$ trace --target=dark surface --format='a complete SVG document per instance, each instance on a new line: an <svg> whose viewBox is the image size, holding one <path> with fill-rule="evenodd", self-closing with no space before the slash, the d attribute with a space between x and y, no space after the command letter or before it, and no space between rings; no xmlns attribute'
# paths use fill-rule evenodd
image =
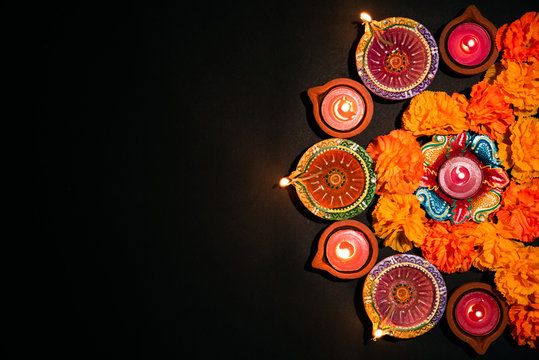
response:
<svg viewBox="0 0 539 360"><path fill-rule="evenodd" d="M19 355L31 350L58 358L109 358L135 354L147 358L220 356L235 358L392 359L466 359L478 357L450 332L444 317L433 330L416 339L370 341L371 326L363 309L361 291L364 280L342 281L310 268L318 237L329 223L310 216L299 203L294 192L275 187L278 180L294 168L302 152L325 137L316 126L305 90L340 76L358 80L353 57L362 28L355 25L359 11L368 11L376 19L402 15L421 22L438 38L443 25L462 12L469 2L377 1L310 1L201 2L197 5L111 7L90 2L60 6L47 5L25 9L26 16L18 31L30 38L32 91L38 98L35 114L39 168L35 205L38 259L23 286L29 295L25 298ZM365 148L372 139L400 126L400 115L410 101L392 102L375 98L375 112L369 128L352 139ZM533 1L513 1L503 4L476 0L480 12L498 27L533 9ZM457 77L442 66L428 90L465 93L482 77ZM538 355L527 347L517 347L507 331L482 358L528 359ZM445 277L449 292L466 281L492 281L492 274L472 271ZM373 204L365 213L355 218L369 225ZM394 253L386 248L380 250L379 260Z"/></svg>

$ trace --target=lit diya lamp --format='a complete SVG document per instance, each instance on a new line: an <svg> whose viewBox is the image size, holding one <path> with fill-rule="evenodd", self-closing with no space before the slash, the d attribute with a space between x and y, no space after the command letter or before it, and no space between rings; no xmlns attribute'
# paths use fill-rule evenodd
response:
<svg viewBox="0 0 539 360"><path fill-rule="evenodd" d="M350 79L342 78L338 78L330 81L322 86L312 88L308 89L308 95L313 104L313 111L315 119L322 130L330 136L342 138L349 138L362 132L370 122L373 114L373 103L371 95L365 87L359 83Z"/></svg>
<svg viewBox="0 0 539 360"><path fill-rule="evenodd" d="M496 145L487 135L474 135L465 131L458 135L445 136L439 135L434 136L433 140L422 147L424 158L424 173L418 189L415 193L428 214L434 219L440 221L449 220L454 223L461 223L470 219L479 222L485 221L491 213L498 209L501 205L503 189L509 184L509 177L498 158Z"/></svg>
<svg viewBox="0 0 539 360"><path fill-rule="evenodd" d="M435 40L431 33L421 24L411 19L398 17L393 17L380 21L375 21L366 13L361 13L360 17L365 25L365 32L359 42L356 52L356 64L359 76L367 88L380 97L393 100L400 100L410 98L425 90L434 78L438 68L438 48Z"/></svg>
<svg viewBox="0 0 539 360"><path fill-rule="evenodd" d="M318 250L312 262L313 267L319 269L324 270L337 277L343 279L353 279L358 278L366 274L374 265L378 256L378 244L376 238L372 232L367 226L360 222L355 220L342 220L334 223L325 229L319 240L318 246Z"/></svg>
<svg viewBox="0 0 539 360"><path fill-rule="evenodd" d="M391 256L377 263L370 272L365 281L363 289L363 299L366 312L373 324L372 332L374 340L386 335L401 338L411 338L424 334L435 326L442 317L446 307L447 291L443 277L434 265L422 258L414 255L403 254Z"/></svg>
<svg viewBox="0 0 539 360"><path fill-rule="evenodd" d="M502 298L491 285L479 282L472 282L463 285L456 289L451 296L448 302L447 309L447 318L450 328L457 337L471 345L474 350L479 354L484 354L491 343L501 335L507 324L507 306Z"/></svg>
<svg viewBox="0 0 539 360"><path fill-rule="evenodd" d="M373 160L361 146L349 140L337 138L331 138L320 142L309 148L300 159L296 168L289 176L281 179L279 183L282 187L293 185L301 201L307 209L317 216L330 220L341 220L353 217L364 211L373 200L376 187L376 177Z"/></svg>
<svg viewBox="0 0 539 360"><path fill-rule="evenodd" d="M440 51L442 58L449 68L458 73L465 75L472 75L477 74L486 70L495 62L498 56L498 51L495 44L497 29L491 22L482 16L476 6L470 4L462 15L454 19L445 26L440 37Z"/></svg>

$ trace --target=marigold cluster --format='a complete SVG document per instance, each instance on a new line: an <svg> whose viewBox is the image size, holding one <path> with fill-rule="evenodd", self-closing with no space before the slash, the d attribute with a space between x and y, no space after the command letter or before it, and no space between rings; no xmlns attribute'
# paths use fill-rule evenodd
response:
<svg viewBox="0 0 539 360"><path fill-rule="evenodd" d="M383 194L396 193L401 194L412 193L418 188L420 180L423 174L423 154L420 146L415 137L408 132L401 130L395 130L386 135L378 137L369 144L366 150L375 162L375 171L377 175L377 194Z"/></svg>
<svg viewBox="0 0 539 360"><path fill-rule="evenodd" d="M539 248L528 246L518 249L516 252L518 259L507 266L496 271L495 277L495 281L497 288L504 296L509 304L514 304L527 305L539 302Z"/></svg>
<svg viewBox="0 0 539 360"><path fill-rule="evenodd" d="M539 14L536 12L528 12L519 19L510 24L506 24L499 28L496 37L496 44L499 51L503 52L503 58L507 59L511 59L519 61L526 61L532 58L539 58Z"/></svg>
<svg viewBox="0 0 539 360"><path fill-rule="evenodd" d="M526 306L516 304L516 305L511 306L508 313L510 321L513 325L511 333L513 337L517 340L518 345L529 345L530 347L535 349L539 347L539 304L533 303Z"/></svg>

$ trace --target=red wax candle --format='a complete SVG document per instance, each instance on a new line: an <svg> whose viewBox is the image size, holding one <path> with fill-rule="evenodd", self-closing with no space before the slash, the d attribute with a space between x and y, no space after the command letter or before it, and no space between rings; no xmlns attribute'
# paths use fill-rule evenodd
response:
<svg viewBox="0 0 539 360"><path fill-rule="evenodd" d="M321 113L323 118L328 125L333 128L340 131L348 131L358 126L364 117L365 111L365 102L360 94L353 89L347 86L337 86L329 91L322 101L321 106Z"/></svg>
<svg viewBox="0 0 539 360"><path fill-rule="evenodd" d="M447 160L440 168L438 176L438 181L441 188L446 194L456 199L464 199L472 197L477 192L481 186L482 180L482 171L478 164L470 158L459 156Z"/></svg>
<svg viewBox="0 0 539 360"><path fill-rule="evenodd" d="M348 229L344 230L340 230L331 235L326 244L326 256L331 266L338 271L355 271L362 267L368 259L369 253L369 244L364 234L355 230Z"/></svg>
<svg viewBox="0 0 539 360"><path fill-rule="evenodd" d="M462 65L469 66L476 66L482 63L489 56L491 49L491 39L489 34L481 25L474 23L462 23L453 30L448 37L447 44L447 48L451 56L454 60Z"/></svg>
<svg viewBox="0 0 539 360"><path fill-rule="evenodd" d="M487 292L478 290L466 293L458 301L455 307L455 319L461 329L471 335L478 336L483 336L488 334L494 330L501 317L500 308L494 297Z"/></svg>

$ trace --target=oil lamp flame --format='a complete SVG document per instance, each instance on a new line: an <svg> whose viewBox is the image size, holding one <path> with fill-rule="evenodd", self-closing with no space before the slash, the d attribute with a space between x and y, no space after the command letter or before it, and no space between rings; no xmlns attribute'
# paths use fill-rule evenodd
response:
<svg viewBox="0 0 539 360"><path fill-rule="evenodd" d="M287 187L291 182L290 178L286 177L284 177L280 179L279 184L282 187Z"/></svg>
<svg viewBox="0 0 539 360"><path fill-rule="evenodd" d="M364 21L365 22L370 22L372 21L372 17L367 13L366 12L362 12L360 15L360 19Z"/></svg>
<svg viewBox="0 0 539 360"><path fill-rule="evenodd" d="M379 329L378 329L374 332L374 336L373 340L375 341L383 336L384 334L383 330Z"/></svg>

